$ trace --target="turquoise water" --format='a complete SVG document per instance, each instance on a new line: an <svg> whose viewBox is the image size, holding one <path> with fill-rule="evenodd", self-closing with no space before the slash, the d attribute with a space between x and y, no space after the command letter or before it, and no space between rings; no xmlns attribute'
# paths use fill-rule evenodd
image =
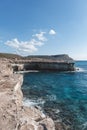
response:
<svg viewBox="0 0 87 130"><path fill-rule="evenodd" d="M79 61L81 62L76 62L76 65L79 69L79 71L73 72L59 72L61 73L55 72L37 72L28 73L24 74L24 82L22 88L24 95L26 98L25 102L35 105L38 105L43 108L43 111L47 114L52 117L54 121L59 120L59 121L64 123L67 126L69 126L69 130L87 130L87 62L85 61Z"/></svg>

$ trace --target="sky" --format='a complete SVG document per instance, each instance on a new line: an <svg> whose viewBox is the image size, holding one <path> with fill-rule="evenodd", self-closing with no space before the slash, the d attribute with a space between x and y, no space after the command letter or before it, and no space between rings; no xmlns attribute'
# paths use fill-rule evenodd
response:
<svg viewBox="0 0 87 130"><path fill-rule="evenodd" d="M13 53L18 54L23 56L32 55L50 55L63 54L67 54L71 57L76 60L87 60L87 0L0 0L0 52L9 53Z"/></svg>

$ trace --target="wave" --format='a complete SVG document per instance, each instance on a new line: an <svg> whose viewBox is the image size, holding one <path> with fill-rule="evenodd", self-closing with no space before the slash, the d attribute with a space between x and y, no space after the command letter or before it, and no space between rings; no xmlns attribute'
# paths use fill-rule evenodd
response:
<svg viewBox="0 0 87 130"><path fill-rule="evenodd" d="M23 100L23 104L24 106L28 106L28 107L42 105L40 106L44 105L45 101L44 100L40 98L36 100L25 98Z"/></svg>
<svg viewBox="0 0 87 130"><path fill-rule="evenodd" d="M26 71L22 70L24 71L20 71L14 72L18 74L28 73L39 72L38 70L28 70Z"/></svg>
<svg viewBox="0 0 87 130"><path fill-rule="evenodd" d="M84 69L79 67L76 67L76 70L74 71L79 72L83 72L87 71L87 70Z"/></svg>
<svg viewBox="0 0 87 130"><path fill-rule="evenodd" d="M40 110L41 114L41 115L44 119L46 116L44 112L42 107L38 106L41 104L44 104L45 103L44 99L42 102L42 99L38 99L37 101L35 100L29 100L28 98L24 98L23 101L23 105L28 107L32 107L30 108L34 107Z"/></svg>

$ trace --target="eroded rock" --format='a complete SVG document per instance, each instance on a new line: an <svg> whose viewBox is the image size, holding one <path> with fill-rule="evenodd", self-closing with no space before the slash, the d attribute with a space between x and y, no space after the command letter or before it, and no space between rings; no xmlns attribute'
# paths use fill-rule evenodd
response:
<svg viewBox="0 0 87 130"><path fill-rule="evenodd" d="M9 61L5 60L1 60L0 63L1 68L0 69L0 130L55 130L55 128L53 120L51 118L47 117L43 114L42 113L39 109L32 107L27 107L23 106L22 99L23 99L23 95L21 90L21 86L23 81L23 76L18 74L13 74L12 67L11 69Z"/></svg>

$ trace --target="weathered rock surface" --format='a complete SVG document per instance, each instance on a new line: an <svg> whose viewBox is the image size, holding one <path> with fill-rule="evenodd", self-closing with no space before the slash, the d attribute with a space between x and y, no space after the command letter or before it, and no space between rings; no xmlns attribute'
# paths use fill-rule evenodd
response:
<svg viewBox="0 0 87 130"><path fill-rule="evenodd" d="M9 75L13 74L13 70L11 64L9 62L9 60L8 60L4 58L5 59L0 59L0 75L5 76L11 76Z"/></svg>
<svg viewBox="0 0 87 130"><path fill-rule="evenodd" d="M16 58L14 61L15 64L12 64L14 71L18 71L29 70L33 70L48 71L74 71L75 69L74 64L74 60L67 55L56 55L52 56L33 56L25 57L23 60L23 58L19 60L19 59L17 60Z"/></svg>
<svg viewBox="0 0 87 130"><path fill-rule="evenodd" d="M23 96L22 94L21 87L23 81L23 77L22 75L14 74L13 73L12 69L8 60L4 59L0 59L0 130L55 130L55 128L54 123L52 119L44 115L43 114L40 110L33 107L27 107L23 106L22 100Z"/></svg>

